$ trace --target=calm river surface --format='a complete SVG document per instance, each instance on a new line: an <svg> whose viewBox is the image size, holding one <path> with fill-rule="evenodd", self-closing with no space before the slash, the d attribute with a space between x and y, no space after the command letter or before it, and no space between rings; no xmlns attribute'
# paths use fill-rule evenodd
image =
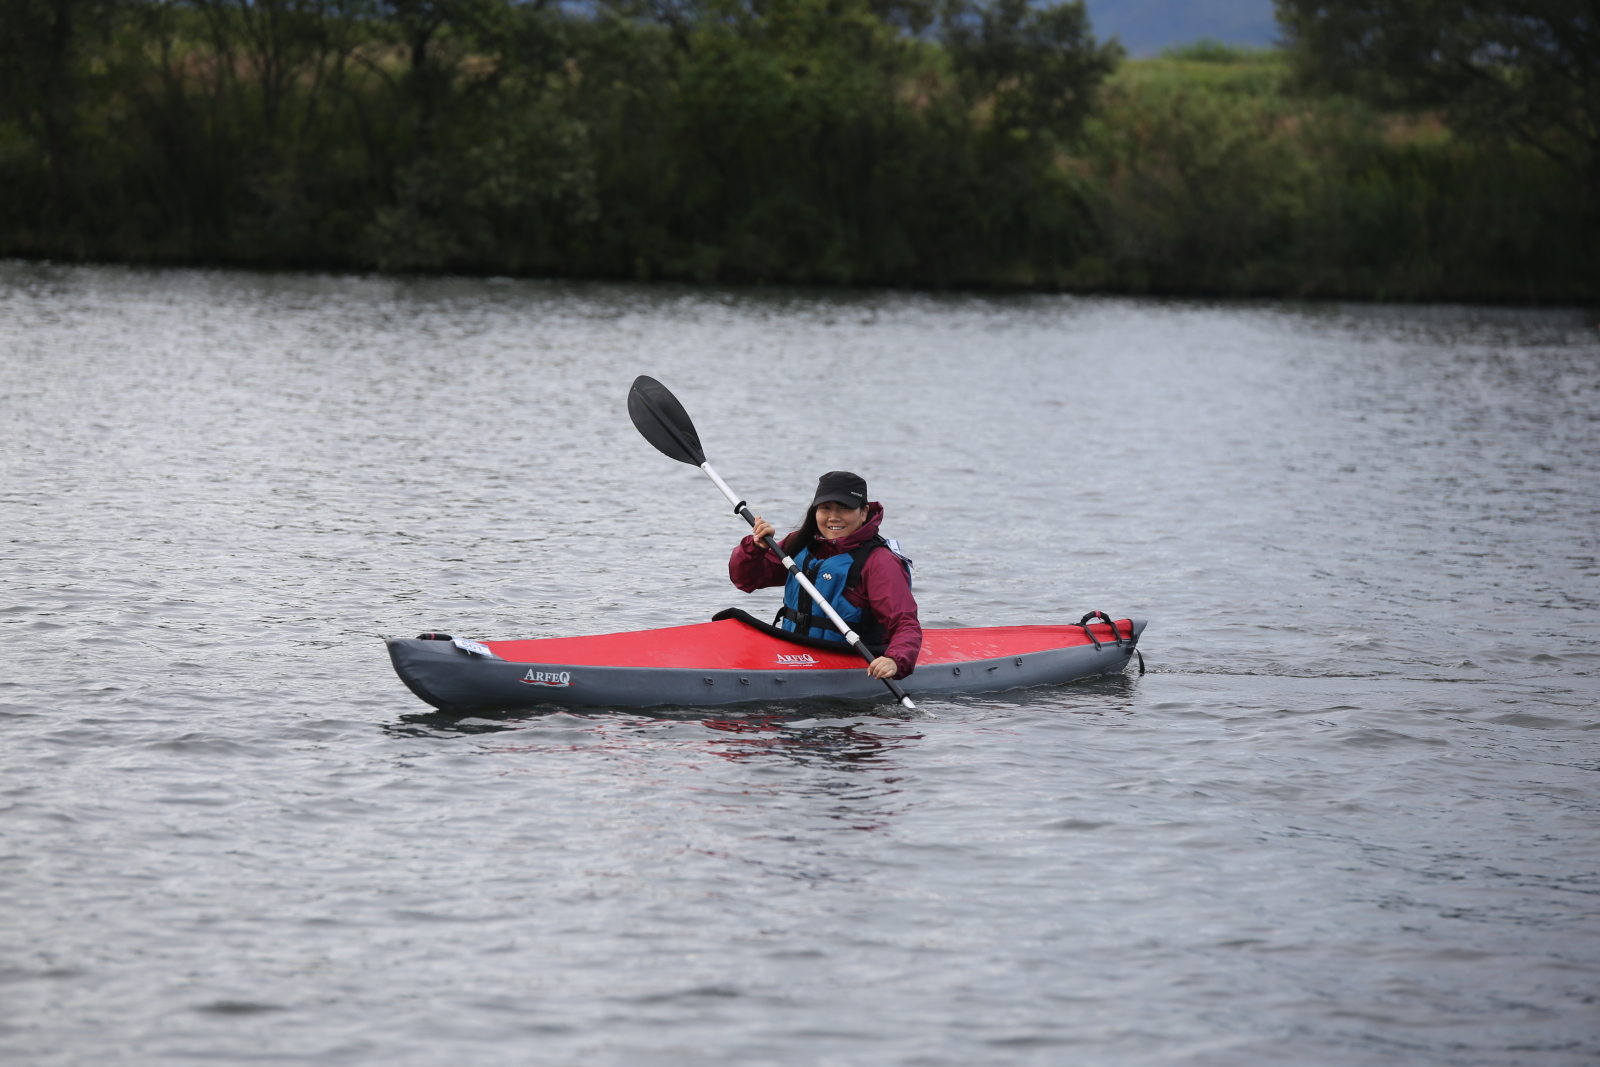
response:
<svg viewBox="0 0 1600 1067"><path fill-rule="evenodd" d="M1600 1058L1600 336L1579 312L745 290L58 268L0 263L0 1060L9 1065L1111 1065L1578 1064ZM720 472L767 515L796 521L820 471L862 472L911 557L927 626L1074 621L1089 608L1148 619L1145 675L930 706L938 719L902 719L891 706L751 708L744 713L435 715L395 679L379 637L433 629L481 638L593 633L698 621L727 606L771 607L728 586L724 560L743 529L702 476L655 453L628 423L623 398L637 373L657 375L684 399Z"/></svg>

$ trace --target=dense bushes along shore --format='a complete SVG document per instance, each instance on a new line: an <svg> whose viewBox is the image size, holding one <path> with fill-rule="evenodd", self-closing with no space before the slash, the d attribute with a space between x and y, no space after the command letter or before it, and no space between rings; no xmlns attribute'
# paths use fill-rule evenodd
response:
<svg viewBox="0 0 1600 1067"><path fill-rule="evenodd" d="M0 0L0 255L45 258L730 281L1063 288L1076 290L1579 302L1600 298L1595 209L1581 176L1508 139L1461 140L1427 112L1382 113L1347 96L1293 94L1287 56L1199 45L1159 59L1125 62L1117 45L1096 43L1081 4L1031 7L1021 0L933 4L928 0L664 0L583 6L479 0Z"/></svg>

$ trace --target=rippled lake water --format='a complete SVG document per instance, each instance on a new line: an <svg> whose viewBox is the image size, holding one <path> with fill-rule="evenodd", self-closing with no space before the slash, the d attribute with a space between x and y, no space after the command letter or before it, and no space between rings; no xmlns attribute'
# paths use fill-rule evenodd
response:
<svg viewBox="0 0 1600 1067"><path fill-rule="evenodd" d="M1600 1057L1600 332L1578 311L807 292L0 266L0 634L0 1059L9 1064L737 1065L1576 1064ZM890 706L439 716L394 677L379 637L433 629L482 638L594 633L702 620L727 605L771 607L728 586L724 559L742 529L707 482L639 440L623 410L630 380L656 374L684 399L720 472L767 515L796 520L821 470L859 470L913 558L925 624L953 626L1072 620L1091 608L1149 619L1146 675L929 706L939 719L903 718Z"/></svg>

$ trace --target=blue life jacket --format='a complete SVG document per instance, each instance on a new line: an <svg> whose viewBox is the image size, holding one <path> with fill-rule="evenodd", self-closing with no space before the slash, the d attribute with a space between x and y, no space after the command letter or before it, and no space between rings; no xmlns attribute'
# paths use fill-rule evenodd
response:
<svg viewBox="0 0 1600 1067"><path fill-rule="evenodd" d="M794 556L795 562L820 593L834 608L850 629L854 630L869 647L881 647L887 644L889 636L868 606L859 607L849 601L845 594L859 585L861 570L868 556L879 547L888 547L905 567L909 584L911 561L898 553L898 543L876 536L852 551L823 558L815 557L809 546ZM815 638L844 642L844 636L791 574L784 588L784 604L773 621L775 626Z"/></svg>

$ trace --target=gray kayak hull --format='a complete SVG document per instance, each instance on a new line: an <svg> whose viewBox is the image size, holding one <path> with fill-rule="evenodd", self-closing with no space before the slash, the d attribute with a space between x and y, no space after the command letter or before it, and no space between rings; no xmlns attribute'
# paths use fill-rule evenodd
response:
<svg viewBox="0 0 1600 1067"><path fill-rule="evenodd" d="M541 706L625 708L676 706L710 707L742 703L839 699L872 702L892 699L883 685L867 676L863 665L846 669L722 669L517 662L475 655L448 641L392 638L386 642L396 673L417 697L440 710L503 709ZM921 665L900 683L912 698L988 693L1065 683L1124 671L1132 658L1146 622L1132 619L1133 634L1119 644L1108 641L958 662Z"/></svg>

